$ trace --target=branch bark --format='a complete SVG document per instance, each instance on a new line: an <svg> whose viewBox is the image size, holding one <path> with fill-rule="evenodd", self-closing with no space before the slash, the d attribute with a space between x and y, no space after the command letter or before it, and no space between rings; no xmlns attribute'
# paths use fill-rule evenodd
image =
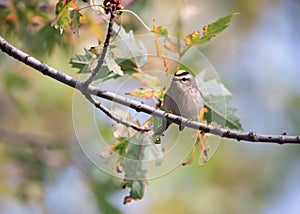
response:
<svg viewBox="0 0 300 214"><path fill-rule="evenodd" d="M225 138L234 139L238 141L259 142L273 143L284 144L290 143L291 144L300 144L300 136L292 136L284 134L276 135L264 135L258 134L252 131L248 132L227 129L216 127L187 119L176 115L167 113L163 111L134 100L132 100L109 91L104 90L88 85L87 92L91 94L110 101L118 103L136 110L138 112L143 112L161 118L165 118L171 122L184 125L184 126L223 137ZM10 56L44 74L60 82L78 90L82 92L84 82L82 82L62 72L57 70L27 54L13 46L0 36L0 49L6 53Z"/></svg>
<svg viewBox="0 0 300 214"><path fill-rule="evenodd" d="M104 62L105 58L109 45L109 44L113 29L113 21L115 17L113 10L111 13L110 11L110 18L108 26L108 29L105 40L102 52L101 51L101 55L98 54L97 57L99 58L97 66L91 71L91 74L85 82L84 80L84 86L88 86L93 81L99 70L102 66Z"/></svg>

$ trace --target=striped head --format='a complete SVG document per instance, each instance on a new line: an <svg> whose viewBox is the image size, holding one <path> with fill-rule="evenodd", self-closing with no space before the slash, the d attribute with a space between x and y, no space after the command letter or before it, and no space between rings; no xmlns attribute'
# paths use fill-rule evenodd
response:
<svg viewBox="0 0 300 214"><path fill-rule="evenodd" d="M188 71L184 70L178 70L174 75L173 80L174 86L180 87L184 92L192 87L196 86L196 84L195 80L191 74Z"/></svg>

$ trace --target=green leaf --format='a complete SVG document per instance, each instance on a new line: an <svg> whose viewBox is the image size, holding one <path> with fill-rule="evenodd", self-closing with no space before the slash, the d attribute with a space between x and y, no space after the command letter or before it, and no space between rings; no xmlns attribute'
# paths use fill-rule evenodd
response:
<svg viewBox="0 0 300 214"><path fill-rule="evenodd" d="M113 54L110 52L109 51L106 55L105 59L105 63L109 70L113 72L115 74L121 76L125 75L124 74L121 68L117 63L114 58Z"/></svg>
<svg viewBox="0 0 300 214"><path fill-rule="evenodd" d="M193 33L186 36L184 40L185 41L187 45L195 45L202 44L207 42L213 37L220 33L228 27L230 22L233 17L239 14L239 13L236 12L221 18L214 22L208 25L203 27L203 35L204 36L200 37L200 33L198 31L194 32Z"/></svg>
<svg viewBox="0 0 300 214"><path fill-rule="evenodd" d="M200 44L201 42L200 32L198 31L196 31L188 35L184 38L184 40L187 45Z"/></svg>
<svg viewBox="0 0 300 214"><path fill-rule="evenodd" d="M152 26L152 32L157 36L168 36L168 31L165 27L159 26L156 25L154 20L153 19Z"/></svg>
<svg viewBox="0 0 300 214"><path fill-rule="evenodd" d="M123 27L116 24L114 24L113 29L114 34L117 34L117 36L113 43L114 47L111 51L116 50L116 54L117 58L128 59L132 60L135 64L138 70L139 70L144 66L147 64L147 50L143 43L139 40L136 40L135 35L134 37L133 31L126 32L124 28Z"/></svg>
<svg viewBox="0 0 300 214"><path fill-rule="evenodd" d="M217 125L222 127L226 127L232 129L242 129L242 127L239 118L235 115L236 109L229 106L229 102L233 96L228 89L220 82L212 78L208 79L207 75L205 71L199 73L196 77L197 84L200 91L201 91L204 98L206 109L207 107L207 112L205 112L203 119L210 124Z"/></svg>
<svg viewBox="0 0 300 214"><path fill-rule="evenodd" d="M124 173L124 179L122 183L123 188L130 188L130 194L124 198L124 204L131 202L133 200L142 199L147 182L147 173L149 168L153 165L157 166L162 163L162 146L152 143L150 134L138 132L132 129L129 129L123 125L119 124L115 124L114 136L119 141L110 147L110 152L118 152L120 156L116 162L117 167L115 168ZM124 110L116 109L114 112L120 115L124 114ZM127 120L133 122L133 118L130 114L126 119Z"/></svg>
<svg viewBox="0 0 300 214"><path fill-rule="evenodd" d="M146 183L140 180L124 180L123 185L123 186L127 186L131 188L130 194L124 198L124 200L123 204L125 204L129 203L133 200L143 199L144 191Z"/></svg>
<svg viewBox="0 0 300 214"><path fill-rule="evenodd" d="M66 1L60 0L59 1L56 5L56 17L52 24L55 28L55 29L59 29L60 33L62 34L69 24L73 25L72 29L76 31L79 25L79 18L80 16L77 3L76 0L70 0Z"/></svg>
<svg viewBox="0 0 300 214"><path fill-rule="evenodd" d="M147 51L145 47L141 41L136 40L134 36L132 31L127 33L122 27L115 24L113 29L113 33L118 34L113 43L110 45L103 65L94 80L100 79L104 79L117 78L125 74L130 75L139 71L141 71L141 69L147 62ZM79 69L79 73L88 73L91 69L97 65L97 61L100 56L103 49L103 45L99 45L89 50L84 49L84 55L75 55L75 57L71 58L70 63L73 68Z"/></svg>
<svg viewBox="0 0 300 214"><path fill-rule="evenodd" d="M124 137L119 137L118 140L118 142L111 147L110 152L118 152L120 156L125 156L127 151L128 143L128 138Z"/></svg>
<svg viewBox="0 0 300 214"><path fill-rule="evenodd" d="M107 56L104 63L102 67L95 78L95 80L100 79L104 79L117 78L125 74L131 75L132 74L137 72L137 67L135 63L130 59L116 58L112 57L114 56L109 49L108 53L107 51ZM85 54L81 55L75 55L75 57L71 58L70 63L72 68L76 68L79 69L79 73L89 73L92 68L97 64L98 58L95 58L97 53L101 53L101 50L95 50L95 48L94 48L90 50L84 49Z"/></svg>
<svg viewBox="0 0 300 214"><path fill-rule="evenodd" d="M225 87L223 83L219 82L217 79L205 77L207 76L207 72L205 70L197 74L196 78L199 83L198 86L200 90L204 96L232 96L231 92ZM200 82L204 84L203 85L201 88ZM203 87L205 88L202 88Z"/></svg>
<svg viewBox="0 0 300 214"><path fill-rule="evenodd" d="M238 130L243 128L240 122L240 119L235 115L236 109L228 106L230 99L229 97L225 98L220 96L216 97L214 96L210 96L208 100L208 97L204 97L206 104L205 104L208 111L204 114L204 118L203 119L207 121L209 125L210 124L214 125L218 125L222 127L226 127L230 129L234 129Z"/></svg>
<svg viewBox="0 0 300 214"><path fill-rule="evenodd" d="M81 15L78 10L73 9L70 13L71 25L70 23L71 27L71 28L73 32L76 36L79 36L79 32L78 30L80 23L80 17Z"/></svg>
<svg viewBox="0 0 300 214"><path fill-rule="evenodd" d="M240 13L236 13L236 12L226 16L219 19L215 22L207 26L207 29L204 29L203 36L203 38L207 38L209 40L210 38L215 36L220 33L228 27L230 22L233 17L239 14Z"/></svg>
<svg viewBox="0 0 300 214"><path fill-rule="evenodd" d="M75 57L71 58L70 63L72 68L76 68L79 69L79 73L87 73L87 66L89 63L91 59L94 54L85 48L84 50L85 54L83 55L75 55Z"/></svg>
<svg viewBox="0 0 300 214"><path fill-rule="evenodd" d="M56 29L59 29L60 33L62 33L64 29L65 30L67 26L71 21L69 10L69 4L63 5L62 6L62 2L59 2L57 5L56 10L57 16L55 20L52 24Z"/></svg>
<svg viewBox="0 0 300 214"><path fill-rule="evenodd" d="M142 199L144 192L145 187L147 183L147 179L146 175L151 164L155 159L155 166L159 165L162 161L161 156L162 158L162 146L154 144L151 141L150 135L146 133L142 133L136 132L128 141L128 145L126 155L122 158L121 163L122 168L125 172L123 186L131 189L129 195L124 199L124 203L128 203L132 199Z"/></svg>
<svg viewBox="0 0 300 214"><path fill-rule="evenodd" d="M56 5L55 9L56 7L55 13L56 15L60 14L64 7L65 7L65 3L63 1L59 1Z"/></svg>
<svg viewBox="0 0 300 214"><path fill-rule="evenodd" d="M130 197L133 199L139 199L143 198L145 186L145 182L144 182L140 180L134 180L132 183L132 189L131 187Z"/></svg>

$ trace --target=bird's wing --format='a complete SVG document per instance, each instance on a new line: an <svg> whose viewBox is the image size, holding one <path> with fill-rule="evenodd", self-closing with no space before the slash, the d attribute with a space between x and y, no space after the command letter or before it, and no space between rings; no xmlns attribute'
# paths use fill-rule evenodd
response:
<svg viewBox="0 0 300 214"><path fill-rule="evenodd" d="M180 115L180 112L178 106L172 97L171 97L166 93L164 97L163 104L163 110L168 112L171 113L178 115Z"/></svg>

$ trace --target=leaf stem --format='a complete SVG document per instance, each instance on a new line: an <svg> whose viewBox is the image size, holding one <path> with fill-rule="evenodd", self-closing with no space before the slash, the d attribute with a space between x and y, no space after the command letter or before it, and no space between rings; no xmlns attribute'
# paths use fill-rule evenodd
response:
<svg viewBox="0 0 300 214"><path fill-rule="evenodd" d="M119 11L122 12L126 12L131 14L137 18L140 22L147 30L147 31L151 32L152 31L151 28L148 27L144 22L137 14L130 10L124 9Z"/></svg>

